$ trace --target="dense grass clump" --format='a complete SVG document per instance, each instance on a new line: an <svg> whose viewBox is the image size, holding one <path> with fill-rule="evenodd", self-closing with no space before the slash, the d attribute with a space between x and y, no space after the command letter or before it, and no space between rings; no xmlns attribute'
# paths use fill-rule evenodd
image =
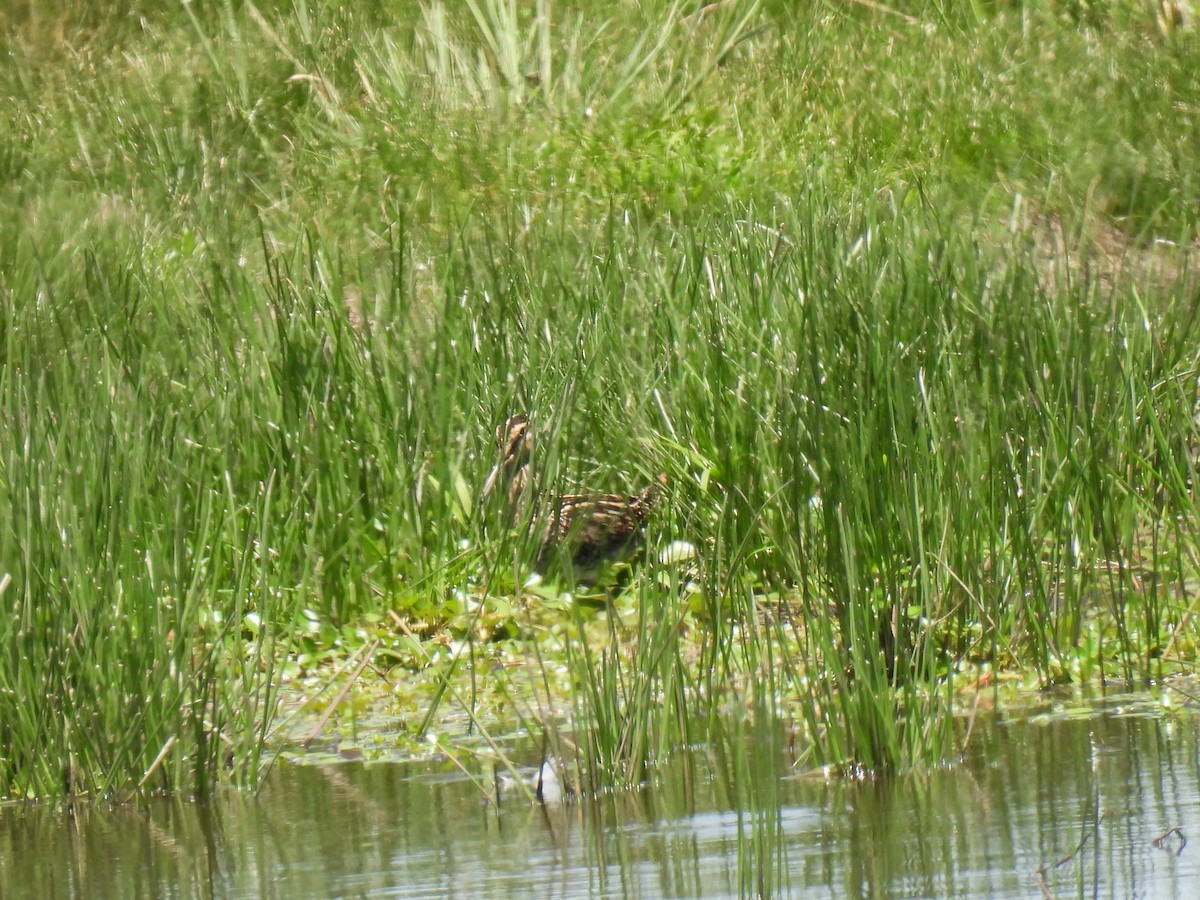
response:
<svg viewBox="0 0 1200 900"><path fill-rule="evenodd" d="M647 765L685 743L762 733L786 719L800 760L888 769L953 754L960 692L1011 668L1039 682L1156 676L1194 666L1196 376L1200 329L1193 275L1200 53L1194 32L1150 5L737 3L701 13L697 4L618 4L608 9L493 3L140 5L136 20L122 7L37 4L0 13L13 38L0 63L0 217L19 226L0 230L0 564L0 790L14 798L204 790L215 782L255 783L281 685L366 648L422 684L417 733L452 699L486 729L488 708L577 750L594 790L644 779ZM670 487L639 566L598 612L549 584L527 588L523 542L479 501L497 422L520 409L540 428L537 459L546 489L626 490L666 473ZM502 672L515 654L526 678Z"/></svg>

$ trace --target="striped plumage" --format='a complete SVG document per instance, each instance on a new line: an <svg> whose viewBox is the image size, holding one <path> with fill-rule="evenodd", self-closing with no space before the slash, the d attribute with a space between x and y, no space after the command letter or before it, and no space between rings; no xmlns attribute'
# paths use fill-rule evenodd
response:
<svg viewBox="0 0 1200 900"><path fill-rule="evenodd" d="M496 429L496 437L498 448L498 460L486 479L482 492L483 499L489 498L498 483L506 484L510 509L515 510L525 494L528 478L528 467L532 454L532 435L530 431L527 416L521 414L510 417Z"/></svg>
<svg viewBox="0 0 1200 900"><path fill-rule="evenodd" d="M484 484L484 497L491 495L499 485L505 485L510 516L519 517L532 496L538 513L532 517L531 532L539 535L536 567L540 572L558 563L578 581L591 581L606 564L626 559L639 546L646 523L660 496L666 476L635 494L566 494L537 498L530 474L533 440L526 415L515 415L506 420L497 430L498 460Z"/></svg>

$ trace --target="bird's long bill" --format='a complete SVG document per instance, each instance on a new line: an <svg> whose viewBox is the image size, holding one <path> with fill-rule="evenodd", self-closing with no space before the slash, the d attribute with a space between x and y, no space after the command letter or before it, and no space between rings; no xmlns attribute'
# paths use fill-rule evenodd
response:
<svg viewBox="0 0 1200 900"><path fill-rule="evenodd" d="M486 479L481 492L481 499L485 499L489 497L494 488L496 482L504 465L503 461L493 467Z"/></svg>

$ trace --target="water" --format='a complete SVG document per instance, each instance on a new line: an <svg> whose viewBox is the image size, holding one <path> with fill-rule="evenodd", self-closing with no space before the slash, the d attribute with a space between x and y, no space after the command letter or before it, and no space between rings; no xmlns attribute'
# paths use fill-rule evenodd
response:
<svg viewBox="0 0 1200 900"><path fill-rule="evenodd" d="M716 897L758 893L816 897L1043 897L1033 870L1072 854L1087 833L1084 849L1044 878L1057 896L1179 898L1200 897L1200 727L1190 712L1166 720L1129 698L1107 703L1103 712L1062 708L1018 722L978 721L962 762L917 775L861 782L795 773L780 746L753 746L745 758L725 747L699 748L660 768L647 790L544 808L511 793L497 806L456 770L430 764L356 763L321 767L279 763L259 796L225 795L208 805L163 800L146 808L55 813L9 807L0 811L0 893L5 898L279 897ZM1191 843L1172 833L1160 850L1151 841L1176 826Z"/></svg>

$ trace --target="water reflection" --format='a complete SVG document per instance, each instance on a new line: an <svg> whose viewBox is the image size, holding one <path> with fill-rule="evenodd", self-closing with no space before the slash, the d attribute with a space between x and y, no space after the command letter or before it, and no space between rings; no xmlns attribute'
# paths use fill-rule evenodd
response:
<svg viewBox="0 0 1200 900"><path fill-rule="evenodd" d="M970 751L962 763L932 772L867 782L827 781L795 774L777 743L755 740L745 755L717 745L683 755L658 771L653 789L543 809L511 794L499 808L486 804L477 786L441 767L381 763L318 767L279 764L258 798L232 793L206 806L167 800L141 810L78 811L73 817L17 808L0 809L0 892L5 898L180 897L679 897L801 893L806 897L1040 897L1033 870L1070 854L1103 814L1103 822L1076 856L1045 876L1050 889L1063 896L1194 898L1200 881L1200 841L1184 846L1175 834L1158 850L1151 841L1174 826L1191 839L1200 835L1200 732L1191 718L1165 722L1117 707L1098 717L1045 716L1028 721L976 723Z"/></svg>

